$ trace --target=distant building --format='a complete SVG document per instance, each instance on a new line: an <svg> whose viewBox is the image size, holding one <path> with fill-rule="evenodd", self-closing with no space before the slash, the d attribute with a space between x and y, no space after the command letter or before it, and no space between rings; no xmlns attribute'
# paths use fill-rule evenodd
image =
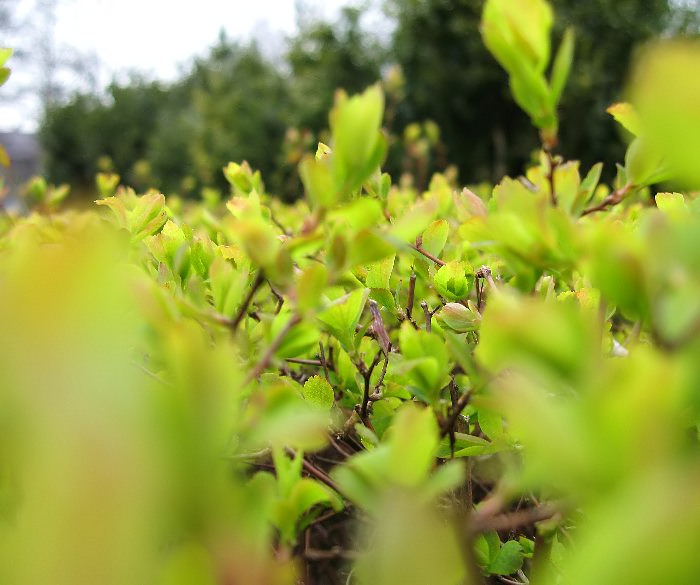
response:
<svg viewBox="0 0 700 585"><path fill-rule="evenodd" d="M11 164L9 168L0 166L0 175L4 180L4 186L9 190L8 197L10 201L17 200L22 186L32 177L40 173L41 168L40 161L40 149L37 135L19 132L0 132L0 142L10 156Z"/></svg>

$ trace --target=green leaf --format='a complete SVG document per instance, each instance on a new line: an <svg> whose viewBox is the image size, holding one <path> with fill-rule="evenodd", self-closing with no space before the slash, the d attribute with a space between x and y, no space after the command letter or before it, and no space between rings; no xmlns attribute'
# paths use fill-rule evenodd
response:
<svg viewBox="0 0 700 585"><path fill-rule="evenodd" d="M428 408L405 407L397 415L395 421L390 430L389 444L391 452L391 456L388 461L387 474L398 484L404 486L417 486L427 478L435 462L434 454L438 444L438 427L433 412Z"/></svg>
<svg viewBox="0 0 700 585"><path fill-rule="evenodd" d="M376 83L361 94L349 97L341 90L337 93L334 107L329 116L330 126L333 138L332 148L333 152L331 157L334 183L337 190L346 196L360 187L378 166L383 158L386 150L386 141L380 131L384 108L384 97L380 85Z"/></svg>
<svg viewBox="0 0 700 585"><path fill-rule="evenodd" d="M670 171L665 162L662 153L646 139L642 138L635 138L628 148L625 157L625 168L627 172L628 180L635 185L640 186L645 186L654 184L670 178Z"/></svg>
<svg viewBox="0 0 700 585"><path fill-rule="evenodd" d="M564 88L568 79L574 55L574 28L568 27L565 32L553 63L550 84L550 95L553 107L555 108L559 102Z"/></svg>
<svg viewBox="0 0 700 585"><path fill-rule="evenodd" d="M212 263L209 271L210 285L215 308L221 314L227 316L232 316L242 300L249 273L247 270L237 270L232 266L230 262L218 256Z"/></svg>
<svg viewBox="0 0 700 585"><path fill-rule="evenodd" d="M636 137L640 136L642 132L642 123L636 110L632 104L624 102L620 102L609 106L606 111L631 134Z"/></svg>
<svg viewBox="0 0 700 585"><path fill-rule="evenodd" d="M431 223L438 210L438 201L431 197L415 204L412 208L393 223L388 232L388 235L403 242L413 242L418 235Z"/></svg>
<svg viewBox="0 0 700 585"><path fill-rule="evenodd" d="M555 301L545 301L534 298L522 298L500 295L490 299L482 320L480 331L480 341L476 350L476 356L482 364L494 371L519 366L545 373L555 374L570 379L583 375L588 371L595 341L595 326L594 316L589 315L573 304Z"/></svg>
<svg viewBox="0 0 700 585"><path fill-rule="evenodd" d="M642 124L642 138L658 152L661 159L669 165L669 177L689 188L700 188L700 168L697 163L700 156L700 143L697 138L700 134L700 120L697 114L697 105L700 101L700 41L696 39L688 40L678 39L654 44L641 51L635 65L629 92ZM649 179L646 184L659 181Z"/></svg>
<svg viewBox="0 0 700 585"><path fill-rule="evenodd" d="M0 48L0 67L2 67L12 55L13 53L13 49L9 48Z"/></svg>
<svg viewBox="0 0 700 585"><path fill-rule="evenodd" d="M474 279L473 269L467 262L449 262L437 271L433 280L434 286L439 294L451 301L457 301L465 299L473 285Z"/></svg>
<svg viewBox="0 0 700 585"><path fill-rule="evenodd" d="M603 167L603 163L596 163L591 168L579 185L578 193L571 209L573 214L578 214L582 212L587 203L591 200L599 183Z"/></svg>
<svg viewBox="0 0 700 585"><path fill-rule="evenodd" d="M370 230L362 230L354 237L347 250L347 264L352 267L366 264L382 260L395 254L395 248L384 239L374 232Z"/></svg>
<svg viewBox="0 0 700 585"><path fill-rule="evenodd" d="M534 555L535 549L535 541L522 536L517 539L523 549L523 556L526 558L530 558Z"/></svg>
<svg viewBox="0 0 700 585"><path fill-rule="evenodd" d="M129 217L129 226L132 233L136 239L141 239L157 232L163 227L167 220L167 214L165 208L165 198L163 194L159 193L150 193L138 198L137 202Z"/></svg>
<svg viewBox="0 0 700 585"><path fill-rule="evenodd" d="M487 572L494 575L509 575L514 573L519 570L522 566L524 556L522 547L518 541L513 540L509 540L502 545L494 557L490 561L487 568Z"/></svg>
<svg viewBox="0 0 700 585"><path fill-rule="evenodd" d="M318 330L311 322L303 321L292 327L284 337L282 342L274 354L281 358L286 358L303 357L318 346L319 339L320 335ZM292 317L290 311L284 307L274 318L270 327L269 336L269 341L274 340L287 325Z"/></svg>
<svg viewBox="0 0 700 585"><path fill-rule="evenodd" d="M406 369L413 384L412 391L423 400L430 403L437 399L439 391L443 386L448 374L448 353L443 340L437 334L415 329L407 323L403 323L399 335L399 341L402 354L406 359L401 366Z"/></svg>
<svg viewBox="0 0 700 585"><path fill-rule="evenodd" d="M521 0L514 2L507 0L487 0L483 10L481 29L485 44L507 70L512 73L518 61L526 63L539 72L543 72L550 58L550 33L553 22L553 15L550 5L544 0Z"/></svg>
<svg viewBox="0 0 700 585"><path fill-rule="evenodd" d="M297 306L300 313L314 309L318 304L324 289L328 281L328 274L325 265L313 261L303 272L299 278L296 291L297 295Z"/></svg>
<svg viewBox="0 0 700 585"><path fill-rule="evenodd" d="M371 264L368 268L367 276L365 280L365 284L368 288L375 289L390 289L390 280L394 265L395 253L382 260Z"/></svg>
<svg viewBox="0 0 700 585"><path fill-rule="evenodd" d="M317 375L312 377L307 380L303 387L303 395L306 401L321 410L330 410L334 403L334 393L333 389L325 378Z"/></svg>
<svg viewBox="0 0 700 585"><path fill-rule="evenodd" d="M478 410L478 418L479 426L485 435L492 441L496 441L502 438L504 434L503 423L503 419L501 415L494 411L487 408L480 407Z"/></svg>
<svg viewBox="0 0 700 585"><path fill-rule="evenodd" d="M314 207L330 207L337 201L338 197L336 189L334 185L332 173L329 163L325 160L317 160L311 155L306 155L302 159L299 165L299 175L304 185L307 196Z"/></svg>
<svg viewBox="0 0 700 585"><path fill-rule="evenodd" d="M335 301L327 308L318 314L317 318L329 332L335 336L341 344L344 349L349 352L353 349L355 334L355 330L370 292L368 288L362 288L354 291Z"/></svg>
<svg viewBox="0 0 700 585"><path fill-rule="evenodd" d="M276 232L272 225L268 222L260 218L250 217L249 218L241 219L235 223L235 235L239 244L244 250L253 263L261 267L268 267L274 263L280 250L281 245Z"/></svg>
<svg viewBox="0 0 700 585"><path fill-rule="evenodd" d="M657 193L655 196L655 201L658 209L671 217L686 217L690 211L686 204L684 195L680 193Z"/></svg>
<svg viewBox="0 0 700 585"><path fill-rule="evenodd" d="M422 238L422 248L435 256L439 256L443 249L447 241L449 233L449 225L445 219L433 221L423 233Z"/></svg>
<svg viewBox="0 0 700 585"><path fill-rule="evenodd" d="M337 223L346 224L352 231L362 230L374 227L382 220L382 211L380 203L375 199L371 199L367 197L362 197L337 208L328 214L328 220Z"/></svg>

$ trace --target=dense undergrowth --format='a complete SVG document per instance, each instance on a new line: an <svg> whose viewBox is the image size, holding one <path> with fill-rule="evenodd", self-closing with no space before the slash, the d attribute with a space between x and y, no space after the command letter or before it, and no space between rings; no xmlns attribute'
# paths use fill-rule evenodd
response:
<svg viewBox="0 0 700 585"><path fill-rule="evenodd" d="M700 368L700 201L693 191L650 194L649 187L664 180L695 188L700 180L699 46L670 41L645 51L630 87L630 102L610 109L633 138L614 185L598 185L602 165L587 169L556 156L557 108L573 58L573 33L568 33L553 60L550 54L551 9L543 1L488 0L481 27L486 44L508 73L513 96L539 129L543 144L538 161L517 178L506 177L492 189L457 190L439 174L422 194L379 173L387 144L381 130L384 98L378 86L352 98L340 92L330 116L332 140L299 165L307 197L285 205L266 192L261 176L244 163L226 167L232 197L187 203L152 191L139 196L110 175L98 176L99 207L85 212L59 208L64 191L36 180L30 191L31 214L0 216L0 579L3 583L450 584L505 583L568 584L696 584L700 578L700 454L698 447Z"/></svg>

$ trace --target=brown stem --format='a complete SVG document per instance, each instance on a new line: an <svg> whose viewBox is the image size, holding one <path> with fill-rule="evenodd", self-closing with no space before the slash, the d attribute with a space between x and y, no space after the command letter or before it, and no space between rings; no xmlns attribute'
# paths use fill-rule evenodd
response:
<svg viewBox="0 0 700 585"><path fill-rule="evenodd" d="M632 184L628 183L610 194L599 204L593 207L587 209L582 212L581 217L606 209L608 207L616 205L621 202L626 195L636 187Z"/></svg>
<svg viewBox="0 0 700 585"><path fill-rule="evenodd" d="M304 558L310 561L316 561L338 559L338 558L353 560L359 558L359 553L352 551L344 550L337 546L330 549L331 550L310 549L306 549L303 554Z"/></svg>
<svg viewBox="0 0 700 585"><path fill-rule="evenodd" d="M305 471L316 479L342 496L343 494L337 485L327 474L307 460L306 458L302 458L302 466ZM284 449L291 457L296 458L296 451L288 447Z"/></svg>
<svg viewBox="0 0 700 585"><path fill-rule="evenodd" d="M280 346L291 329L301 321L300 315L294 315L268 347L262 358L246 377L243 385L245 386L253 380L258 378L263 371L270 363L274 356L274 354Z"/></svg>
<svg viewBox="0 0 700 585"><path fill-rule="evenodd" d="M248 308L258 290L264 281L264 276L262 270L257 273L257 275L248 293L242 302L235 317L230 322L229 326L234 332L246 314Z"/></svg>
<svg viewBox="0 0 700 585"><path fill-rule="evenodd" d="M553 503L548 504L546 503L531 508L518 510L517 512L498 514L484 517L473 515L472 519L471 530L476 533L484 533L492 530L501 531L511 531L523 526L527 526L538 522L549 519L561 512L561 506Z"/></svg>
<svg viewBox="0 0 700 585"><path fill-rule="evenodd" d="M441 426L440 432L441 430L440 436L443 437L449 434L453 428L459 416L469 402L472 392L468 390L459 397L451 410L450 415Z"/></svg>
<svg viewBox="0 0 700 585"><path fill-rule="evenodd" d="M276 299L278 303L275 312L275 314L279 314L280 311L284 303L284 299L282 295L277 291L276 290L268 280L268 284L271 291L273 295Z"/></svg>
<svg viewBox="0 0 700 585"><path fill-rule="evenodd" d="M435 256L430 253L422 248L421 246L410 244L410 247L432 261L440 266L443 266L447 263Z"/></svg>
<svg viewBox="0 0 700 585"><path fill-rule="evenodd" d="M420 305L424 312L425 318L425 328L427 332L431 332L432 326L432 314L429 309L427 303L424 299L420 304Z"/></svg>
<svg viewBox="0 0 700 585"><path fill-rule="evenodd" d="M329 373L323 345L321 341L319 341L320 359L321 364L323 369L326 380L330 383Z"/></svg>
<svg viewBox="0 0 700 585"><path fill-rule="evenodd" d="M387 370L389 358L389 354L385 352L385 357L381 373L377 382L374 387L374 392L370 395L369 400L373 402L381 399L381 394L380 389L383 383Z"/></svg>
<svg viewBox="0 0 700 585"><path fill-rule="evenodd" d="M371 327L382 350L386 355L389 352L391 345L390 339L382 318L377 302L370 298L369 303L370 311L372 315L373 322Z"/></svg>
<svg viewBox="0 0 700 585"><path fill-rule="evenodd" d="M548 168L547 179L549 184L550 190L550 199L552 206L557 206L557 200L555 188L555 173L558 163L553 157L550 149L545 149L546 154L548 162Z"/></svg>
<svg viewBox="0 0 700 585"><path fill-rule="evenodd" d="M375 356L369 368L364 367L364 363L360 362L362 365L362 369L358 368L364 379L363 399L359 413L363 423L367 424L369 404L370 402L370 394L369 390L371 378L374 369L379 362L380 359L383 352L380 350Z"/></svg>
<svg viewBox="0 0 700 585"><path fill-rule="evenodd" d="M303 365L316 366L320 367L323 366L323 362L320 360L307 359L297 358L285 358L285 361L290 363Z"/></svg>
<svg viewBox="0 0 700 585"><path fill-rule="evenodd" d="M407 300L407 306L406 313L409 320L412 320L412 313L414 304L414 300L416 280L416 275L414 271L412 271L410 276L409 283L408 295Z"/></svg>

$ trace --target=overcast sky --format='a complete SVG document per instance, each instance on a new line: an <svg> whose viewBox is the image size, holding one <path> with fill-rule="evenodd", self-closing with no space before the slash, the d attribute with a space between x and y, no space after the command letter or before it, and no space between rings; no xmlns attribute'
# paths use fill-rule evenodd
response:
<svg viewBox="0 0 700 585"><path fill-rule="evenodd" d="M296 29L296 0L14 0L18 4L14 12L18 20L28 21L34 26L42 26L48 11L40 6L55 4L55 46L60 49L73 48L77 54L95 55L99 61L97 84L102 86L115 76L123 78L127 71L137 70L151 77L166 80L173 80L195 55L205 55L209 47L216 43L222 28L230 38L245 40L254 37L259 39L263 51L278 52L286 35L292 35ZM14 68L13 76L0 90L0 129L32 129L35 125L37 106L31 96L21 102L7 103L2 94L9 95L14 81L16 86L30 84L29 72L20 70L19 63L10 63ZM342 6L358 2L351 0L304 0L301 4L318 15L330 18L336 16ZM0 38L0 45L12 44L13 38ZM12 0L0 0L9 4Z"/></svg>

